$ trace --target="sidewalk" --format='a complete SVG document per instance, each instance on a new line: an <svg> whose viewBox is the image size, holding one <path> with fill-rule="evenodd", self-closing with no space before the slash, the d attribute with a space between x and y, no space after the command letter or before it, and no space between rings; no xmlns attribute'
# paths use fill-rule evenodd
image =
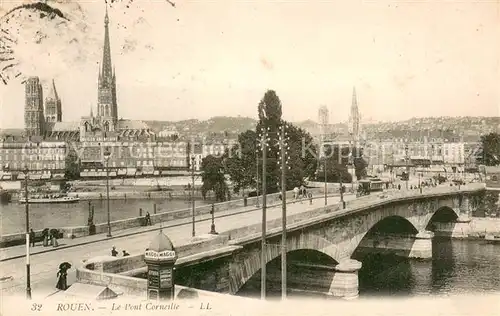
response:
<svg viewBox="0 0 500 316"><path fill-rule="evenodd" d="M149 232L165 228L173 227L190 224L192 223L192 217L154 224L150 226L144 226L120 230L112 233L112 237L108 238L105 233L71 239L58 239L59 247L54 247L50 246L46 247L42 246L41 242L38 242L35 247L30 247L30 255L34 255L42 253L50 252L78 246L90 244L108 240L116 239ZM21 258L26 256L26 245L22 245L14 246L0 249L0 262ZM244 213L254 212L262 210L253 205L248 206L235 209L215 212L214 219L231 216L235 216ZM201 222L211 221L211 214L207 214L196 217L195 223ZM313 196L313 200L322 199L325 195L318 194ZM281 202L273 205L268 205L268 208L281 207ZM329 194L328 198L338 196L339 194ZM287 200L287 204L295 203Z"/></svg>

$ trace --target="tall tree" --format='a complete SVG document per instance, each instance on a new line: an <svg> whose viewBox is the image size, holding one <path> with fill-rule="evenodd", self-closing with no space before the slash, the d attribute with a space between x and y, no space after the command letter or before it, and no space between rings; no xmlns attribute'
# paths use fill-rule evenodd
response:
<svg viewBox="0 0 500 316"><path fill-rule="evenodd" d="M500 164L500 134L496 133L492 133L481 136L481 146L476 156L477 161L479 164L483 164L487 166L494 166Z"/></svg>
<svg viewBox="0 0 500 316"><path fill-rule="evenodd" d="M80 162L78 156L76 152L73 148L70 148L69 151L66 156L65 161L65 178L68 180L74 180L80 178Z"/></svg>
<svg viewBox="0 0 500 316"><path fill-rule="evenodd" d="M202 164L201 168L202 174L202 195L205 196L208 191L214 192L217 201L225 201L227 196L228 191L228 187L226 181L225 182L224 170L222 162L222 158L218 158L211 155L209 155L202 160Z"/></svg>
<svg viewBox="0 0 500 316"><path fill-rule="evenodd" d="M259 121L256 128L257 135L261 135L267 130L267 140L266 169L266 181L267 193L273 193L278 191L280 180L280 173L278 165L279 154L277 145L278 141L279 126L284 123L281 118L282 114L282 105L280 100L275 91L269 89L264 95L264 96L259 103L258 110Z"/></svg>

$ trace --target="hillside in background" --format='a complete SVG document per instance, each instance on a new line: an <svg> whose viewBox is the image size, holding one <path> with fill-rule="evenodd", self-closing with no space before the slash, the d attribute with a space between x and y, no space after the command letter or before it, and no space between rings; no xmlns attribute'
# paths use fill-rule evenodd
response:
<svg viewBox="0 0 500 316"><path fill-rule="evenodd" d="M500 131L500 117L437 117L435 118L413 118L409 120L398 122L385 122L362 125L362 129L366 134L368 139L393 139L397 138L404 139L420 140L425 137L432 138L442 138L452 141L478 141L481 134ZM233 117L217 116L207 120L194 119L178 121L145 121L156 134L164 129L175 128L182 135L188 135L199 136L213 133L220 134L227 133L231 138L249 129L254 129L257 123L256 119L245 117ZM314 136L319 134L319 125L311 120L293 123L304 129ZM340 135L347 135L348 129L346 124L338 123L329 125L328 129L330 133ZM11 135L19 135L23 134L23 129L0 129L0 136Z"/></svg>

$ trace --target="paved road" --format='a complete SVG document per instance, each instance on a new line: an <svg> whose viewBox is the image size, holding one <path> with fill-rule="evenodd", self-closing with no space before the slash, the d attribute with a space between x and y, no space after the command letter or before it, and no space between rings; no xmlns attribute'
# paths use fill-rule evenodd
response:
<svg viewBox="0 0 500 316"><path fill-rule="evenodd" d="M83 260L98 256L109 255L113 245L120 251L125 249L131 254L142 254L158 231L141 233L124 238L105 240L95 243L63 249L51 252L41 253L31 256L31 283L33 298L42 298L55 291L57 267L61 262L68 261L75 267ZM0 278L7 278L0 282L1 291L0 295L24 295L26 283L25 258L18 258L13 260L5 261L0 263ZM216 219L216 228L219 233L235 228L247 226L261 222L261 213L259 209L233 216L224 217ZM192 226L187 219L179 220L183 225L164 229L164 232L171 238L174 244L181 244L191 239ZM319 199L310 206L308 202L289 204L287 208L287 214L291 215L309 211L323 205L323 200ZM197 234L204 234L210 231L211 221L204 221L196 224ZM267 220L277 219L281 217L280 207L268 208ZM75 270L71 269L67 279L70 284L76 280ZM329 203L339 203L339 197L329 197ZM345 197L346 201L354 199L352 195Z"/></svg>

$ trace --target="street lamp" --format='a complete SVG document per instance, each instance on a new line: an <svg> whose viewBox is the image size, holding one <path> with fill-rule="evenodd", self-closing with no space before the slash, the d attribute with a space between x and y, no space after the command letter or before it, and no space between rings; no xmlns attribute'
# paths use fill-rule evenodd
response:
<svg viewBox="0 0 500 316"><path fill-rule="evenodd" d="M108 231L107 236L108 238L112 237L111 233L110 216L110 207L109 186L109 161L111 154L111 153L108 147L106 147L103 154L105 162L106 172L106 185L107 205L107 221Z"/></svg>
<svg viewBox="0 0 500 316"><path fill-rule="evenodd" d="M26 240L26 295L27 299L31 299L30 274L30 245L29 222L29 210L28 187L28 174L29 170L27 166L26 166L23 172L25 176L25 208Z"/></svg>

